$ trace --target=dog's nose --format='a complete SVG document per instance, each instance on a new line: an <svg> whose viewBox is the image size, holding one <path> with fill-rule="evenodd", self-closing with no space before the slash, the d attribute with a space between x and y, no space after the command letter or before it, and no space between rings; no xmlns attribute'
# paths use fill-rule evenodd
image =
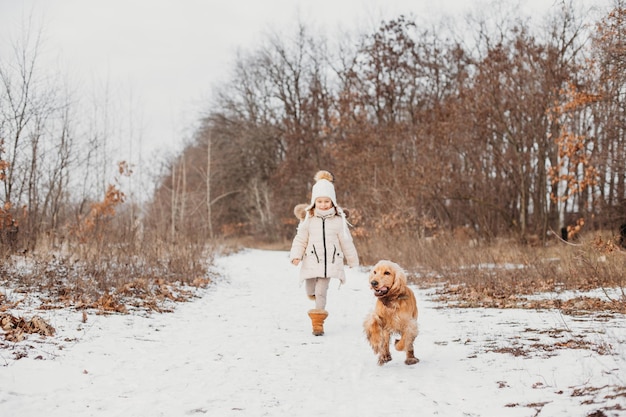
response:
<svg viewBox="0 0 626 417"><path fill-rule="evenodd" d="M371 281L370 283L372 287L374 287L378 286L378 282L374 280L375 281Z"/></svg>

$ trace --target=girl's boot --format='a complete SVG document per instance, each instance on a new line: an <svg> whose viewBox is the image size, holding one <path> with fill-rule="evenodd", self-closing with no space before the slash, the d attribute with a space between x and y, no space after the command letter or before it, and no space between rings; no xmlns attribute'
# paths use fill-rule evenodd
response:
<svg viewBox="0 0 626 417"><path fill-rule="evenodd" d="M325 319L328 315L328 311L321 309L313 309L309 310L308 314L312 321L313 335L320 336L324 334L323 324Z"/></svg>

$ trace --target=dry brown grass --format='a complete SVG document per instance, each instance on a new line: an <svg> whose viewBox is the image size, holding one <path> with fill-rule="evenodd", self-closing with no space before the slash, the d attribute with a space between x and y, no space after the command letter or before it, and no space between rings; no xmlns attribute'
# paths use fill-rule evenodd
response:
<svg viewBox="0 0 626 417"><path fill-rule="evenodd" d="M615 245L615 238L607 233L589 233L573 244L568 244L555 239L549 240L545 246L522 245L515 241L502 239L489 243L461 240L452 237L435 239L410 239L396 235L355 239L363 265L372 265L381 259L389 259L402 265L410 274L415 285L436 287L438 298L452 305L465 307L530 308L559 308L570 313L583 310L626 312L626 252ZM210 244L181 240L169 242L153 237L141 238L113 235L108 239L96 239L91 242L66 241L61 245L43 244L32 253L7 255L0 267L1 279L6 285L23 292L36 291L43 295L42 308L95 308L102 312L124 312L130 307L162 311L165 300L183 301L192 295L184 287L205 287L211 280L208 271L215 255L233 252L248 247L267 250L289 250L291 241L269 242L253 238L234 239ZM527 295L544 292L559 293L566 290L599 289L621 289L621 294L607 291L602 298L578 297L564 302L554 298L542 301L530 300Z"/></svg>
<svg viewBox="0 0 626 417"><path fill-rule="evenodd" d="M224 242L228 247L235 248L252 248L256 249L265 250L286 251L290 249L291 245L291 241L285 239L278 241L269 241L253 237L241 237L243 238L230 239Z"/></svg>
<svg viewBox="0 0 626 417"><path fill-rule="evenodd" d="M447 239L403 241L402 237L396 236L357 242L365 264L373 264L378 259L390 259L399 263L412 273L414 284L426 286L437 286L440 299L456 306L468 307L527 308L559 308L570 313L586 310L599 310L626 313L626 252L615 245L615 237L607 233L588 233L574 243L566 243L553 238L543 246L522 245L513 240L500 240L487 244ZM601 298L579 297L566 301L555 299L540 301L530 301L524 296L543 292L560 293L567 290L585 291L598 288L606 290ZM608 289L618 289L619 297L611 294Z"/></svg>
<svg viewBox="0 0 626 417"><path fill-rule="evenodd" d="M118 236L109 236L109 239L94 240L87 242L67 240L55 246L45 242L32 252L6 255L2 267L1 284L25 293L34 292L41 294L41 309L70 307L79 308L94 308L103 313L113 312L124 313L131 307L162 311L165 300L183 301L191 297L188 287L204 287L211 282L208 270L218 249L206 244L181 240L169 242L154 238L121 240Z"/></svg>

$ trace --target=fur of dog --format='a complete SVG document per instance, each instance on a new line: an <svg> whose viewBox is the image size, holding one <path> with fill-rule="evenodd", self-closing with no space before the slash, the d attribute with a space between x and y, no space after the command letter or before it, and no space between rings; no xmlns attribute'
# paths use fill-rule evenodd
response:
<svg viewBox="0 0 626 417"><path fill-rule="evenodd" d="M417 324L418 310L415 296L413 292L407 285L407 278L403 269L396 263L386 260L380 260L369 273L369 284L377 299L374 310L364 321L364 330L369 343L374 351L378 356L378 364L383 365L392 359L389 346L392 335L397 335L401 338L395 340L395 350L406 352L405 364L410 365L416 364L419 360L414 356L414 341L418 334L418 328Z"/></svg>

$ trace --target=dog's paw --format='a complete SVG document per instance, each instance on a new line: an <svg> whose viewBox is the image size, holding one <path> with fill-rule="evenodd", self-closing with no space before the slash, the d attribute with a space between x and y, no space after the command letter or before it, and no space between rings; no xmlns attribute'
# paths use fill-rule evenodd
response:
<svg viewBox="0 0 626 417"><path fill-rule="evenodd" d="M413 365L418 363L420 359L413 357L405 359L405 364L408 365Z"/></svg>
<svg viewBox="0 0 626 417"><path fill-rule="evenodd" d="M384 355L380 355L378 359L378 365L381 366L388 362L392 360L392 358L390 354L382 354Z"/></svg>

